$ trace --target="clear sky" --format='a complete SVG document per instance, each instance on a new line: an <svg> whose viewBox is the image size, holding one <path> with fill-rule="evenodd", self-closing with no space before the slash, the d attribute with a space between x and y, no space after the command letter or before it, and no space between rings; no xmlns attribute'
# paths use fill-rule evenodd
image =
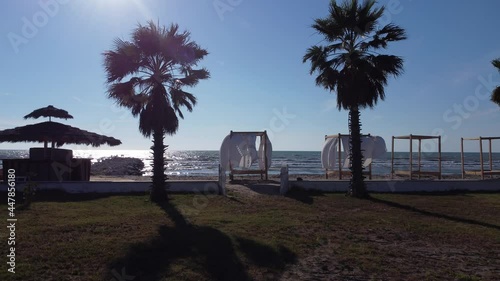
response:
<svg viewBox="0 0 500 281"><path fill-rule="evenodd" d="M322 40L310 27L313 19L328 15L328 1L245 0L8 0L2 2L0 13L0 99L0 130L37 122L21 118L33 110L50 104L68 111L76 118L61 122L87 130L116 137L124 143L115 149L149 149L152 143L138 132L138 122L124 109L117 108L106 96L102 53L113 47L113 40L118 37L128 39L136 24L154 20L165 26L175 22L192 33L192 39L211 52L201 64L211 71L211 79L203 81L190 91L198 97L198 103L193 112L186 114L177 134L165 139L172 150L217 150L229 131L268 130L275 150L321 150L325 134L348 133L347 112L336 110L334 95L314 85L314 77L309 75L309 64L301 62L306 49ZM500 57L500 36L498 36L500 0L460 1L403 0L385 0L378 3L389 6L383 23L391 21L406 29L410 39L392 45L387 52L405 58L405 72L399 79L391 79L386 90L386 99L374 108L362 111L363 132L384 137L390 150L390 136L413 134L439 134L443 136L443 151L459 151L460 137L500 136L500 108L489 101L491 90L500 83L500 76L490 63L492 59ZM24 149L35 145L31 143L0 143L0 149ZM399 140L395 150L406 151L409 144ZM477 152L476 143L466 147ZM494 150L500 151L500 144L498 140Z"/></svg>

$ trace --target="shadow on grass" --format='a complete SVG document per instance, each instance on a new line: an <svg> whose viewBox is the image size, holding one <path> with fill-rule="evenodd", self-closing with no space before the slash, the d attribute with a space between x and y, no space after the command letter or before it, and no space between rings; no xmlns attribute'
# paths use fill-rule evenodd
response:
<svg viewBox="0 0 500 281"><path fill-rule="evenodd" d="M287 248L283 246L279 246L277 251L270 247L266 245L261 244L249 239L238 237L237 236L236 240L238 244L238 248L245 253L246 257L254 264L261 267L265 267L283 270L287 264L291 264L297 261L296 255Z"/></svg>
<svg viewBox="0 0 500 281"><path fill-rule="evenodd" d="M245 187L256 193L260 194L269 195L280 195L280 186L275 184L267 183L256 183L252 184L241 184Z"/></svg>
<svg viewBox="0 0 500 281"><path fill-rule="evenodd" d="M488 223L475 220L458 217L424 210L411 206L402 204L395 202L377 198L371 197L367 200L373 201L372 202L384 204L393 207L413 212L432 217L444 219L449 220L454 222L470 224L480 226L491 228L498 230L500 230L500 226Z"/></svg>
<svg viewBox="0 0 500 281"><path fill-rule="evenodd" d="M299 201L305 204L309 204L310 205L314 203L314 197L316 197L325 196L323 192L319 191L315 191L309 190L309 191L297 188L292 188L286 195L286 197Z"/></svg>
<svg viewBox="0 0 500 281"><path fill-rule="evenodd" d="M405 195L416 195L420 196L437 197L445 197L456 196L471 197L473 193L474 194L497 194L500 192L496 191L480 191L460 190L451 190L447 191L426 191L400 192L394 191L396 192L392 192L389 194ZM387 192L370 192L370 194L388 194Z"/></svg>
<svg viewBox="0 0 500 281"><path fill-rule="evenodd" d="M78 202L89 201L116 196L144 196L147 194L143 192L122 194L102 193L69 193L62 190L54 189L52 190L45 190L37 191L33 197L33 202ZM23 192L18 191L16 194L16 202L21 203L24 201L24 196ZM0 197L5 194L5 198L7 198L7 192L0 192Z"/></svg>
<svg viewBox="0 0 500 281"><path fill-rule="evenodd" d="M174 276L180 279L198 279L202 277L207 277L212 280L252 280L247 271L248 265L243 263L237 254L237 250L256 266L266 268L267 272L271 271L274 275L279 276L284 269L286 264L296 261L295 253L280 245L277 250L270 246L251 240L237 237L234 244L230 236L212 227L191 225L172 203L159 204L176 226L160 226L158 235L153 239L130 246L126 255L111 262L108 266L109 272L105 280L113 280L113 274L123 270L131 280L167 280L165 276Z"/></svg>
<svg viewBox="0 0 500 281"><path fill-rule="evenodd" d="M69 193L63 190L54 189L52 190L44 190L36 191L33 202L76 202L89 201L116 196L144 196L147 194L144 192L136 192L123 194L111 193ZM18 192L19 195L22 195L22 192Z"/></svg>
<svg viewBox="0 0 500 281"><path fill-rule="evenodd" d="M240 185L236 188L246 188L254 192L259 194L270 195L280 195L280 185L279 187L280 182L279 181L271 180L247 180L244 179L240 180L236 180L230 181L230 184L235 185Z"/></svg>

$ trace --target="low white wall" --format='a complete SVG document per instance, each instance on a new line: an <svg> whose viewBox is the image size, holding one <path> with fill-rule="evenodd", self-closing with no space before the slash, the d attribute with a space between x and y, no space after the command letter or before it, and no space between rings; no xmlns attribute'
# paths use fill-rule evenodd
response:
<svg viewBox="0 0 500 281"><path fill-rule="evenodd" d="M61 190L70 193L121 193L142 192L146 193L151 188L151 182L42 182L37 185L36 190ZM191 193L220 194L221 190L217 181L169 181L169 192ZM26 183L17 182L16 185L16 191L22 191ZM0 191L7 192L7 185L3 182L0 186Z"/></svg>
<svg viewBox="0 0 500 281"><path fill-rule="evenodd" d="M375 180L371 181L366 181L367 187L369 191L374 192L399 193L402 192L436 192L457 191L461 190L468 191L500 191L500 180L443 180L415 181L406 180L402 181L392 180ZM324 181L289 181L291 188L298 188L306 190L310 190L328 192L346 192L350 181Z"/></svg>

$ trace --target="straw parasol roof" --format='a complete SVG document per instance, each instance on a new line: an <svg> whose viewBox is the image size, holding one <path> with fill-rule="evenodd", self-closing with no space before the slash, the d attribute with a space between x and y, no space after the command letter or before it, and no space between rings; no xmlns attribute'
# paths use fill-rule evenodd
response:
<svg viewBox="0 0 500 281"><path fill-rule="evenodd" d="M95 147L105 144L112 146L120 145L121 141L112 137L101 135L74 127L56 122L47 121L45 122L0 131L0 142L51 142L59 147L65 144L78 144L91 145Z"/></svg>
<svg viewBox="0 0 500 281"><path fill-rule="evenodd" d="M48 106L43 108L41 108L37 109L32 112L24 117L24 119L32 118L37 119L40 117L49 117L49 121L51 121L51 117L54 117L64 119L71 119L74 117L71 115L65 110L57 108L51 105Z"/></svg>

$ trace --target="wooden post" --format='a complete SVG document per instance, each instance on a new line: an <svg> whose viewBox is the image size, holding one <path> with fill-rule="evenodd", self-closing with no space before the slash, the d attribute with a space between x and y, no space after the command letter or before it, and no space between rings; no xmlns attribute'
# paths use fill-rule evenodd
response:
<svg viewBox="0 0 500 281"><path fill-rule="evenodd" d="M341 146L343 142L342 141L341 136L342 136L339 132L338 137L338 155L339 161L339 180L343 179L342 178L342 159ZM346 150L345 146L344 148L344 152Z"/></svg>
<svg viewBox="0 0 500 281"><path fill-rule="evenodd" d="M484 179L484 175L483 158L483 150L482 141L482 137L479 137L480 147L480 163L481 175L481 179L485 180Z"/></svg>
<svg viewBox="0 0 500 281"><path fill-rule="evenodd" d="M462 179L465 179L465 175L464 162L464 139L462 136L461 141L461 163L462 175Z"/></svg>
<svg viewBox="0 0 500 281"><path fill-rule="evenodd" d="M421 174L420 176L421 170L421 140L419 137L418 142L418 174L419 172L418 177L419 180L421 176Z"/></svg>
<svg viewBox="0 0 500 281"><path fill-rule="evenodd" d="M441 147L441 136L438 136L438 154L439 176L438 178L441 179L442 175L442 164Z"/></svg>
<svg viewBox="0 0 500 281"><path fill-rule="evenodd" d="M328 179L328 167L326 167L325 170L325 179ZM325 135L325 143L327 140L327 135ZM329 154L329 151L328 152Z"/></svg>
<svg viewBox="0 0 500 281"><path fill-rule="evenodd" d="M233 181L234 178L233 171L231 163L231 161L229 161L230 174L229 175L231 181ZM233 132L231 129L230 134L230 139L232 138ZM231 158L231 156L228 157Z"/></svg>
<svg viewBox="0 0 500 281"><path fill-rule="evenodd" d="M392 136L392 145L391 162L391 179L395 178L394 177L394 146L395 138L396 137Z"/></svg>
<svg viewBox="0 0 500 281"><path fill-rule="evenodd" d="M410 135L410 164L410 180L412 180L413 174L413 162L412 164L413 157L412 153L413 145L413 138L411 134Z"/></svg>
<svg viewBox="0 0 500 281"><path fill-rule="evenodd" d="M263 139L264 143L264 155L265 173L265 179L267 182L268 178L268 166L267 151L268 147L267 146L267 132L265 129L264 133L261 138L261 142Z"/></svg>
<svg viewBox="0 0 500 281"><path fill-rule="evenodd" d="M489 142L489 158L490 172L493 172L492 154L492 140L490 137ZM492 180L493 176L493 173L490 173L490 177Z"/></svg>

